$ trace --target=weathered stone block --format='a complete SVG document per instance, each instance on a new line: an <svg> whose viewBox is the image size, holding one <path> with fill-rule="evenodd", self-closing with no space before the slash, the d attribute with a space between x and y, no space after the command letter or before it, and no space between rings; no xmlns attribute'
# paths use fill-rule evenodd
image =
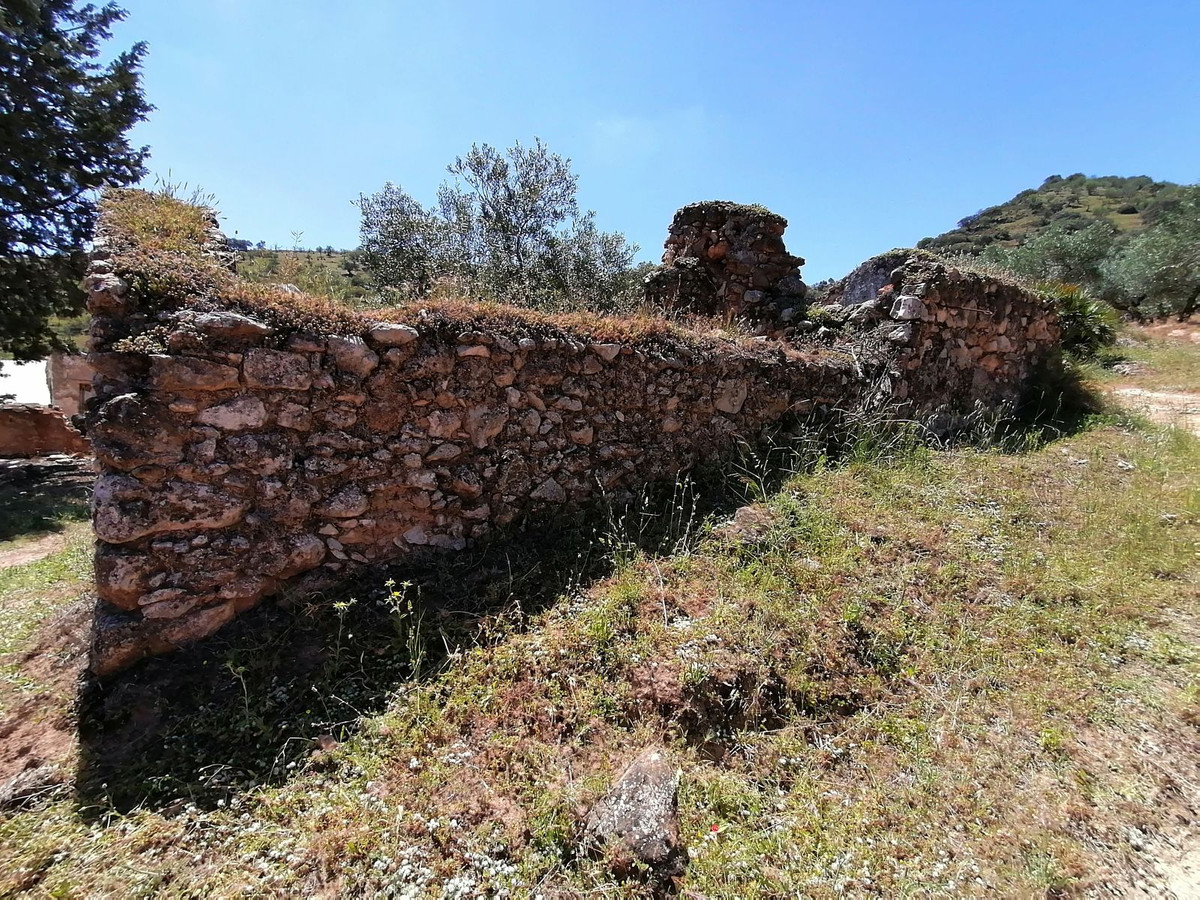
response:
<svg viewBox="0 0 1200 900"><path fill-rule="evenodd" d="M199 424L208 425L227 431L233 431L262 428L266 423L267 419L266 409L262 400L255 396L244 396L207 408L198 415L196 420Z"/></svg>
<svg viewBox="0 0 1200 900"><path fill-rule="evenodd" d="M298 431L310 431L313 426L312 414L308 408L299 404L291 403L285 403L279 410L277 417L278 423L281 427Z"/></svg>
<svg viewBox="0 0 1200 900"><path fill-rule="evenodd" d="M482 449L488 445L490 441L502 431L508 419L508 411L506 407L490 407L481 406L470 409L466 416L465 428L471 440L473 446L477 449Z"/></svg>
<svg viewBox="0 0 1200 900"><path fill-rule="evenodd" d="M377 346L386 348L403 346L416 341L419 337L419 333L416 329L406 325L387 323L381 323L370 327L367 336L368 341Z"/></svg>
<svg viewBox="0 0 1200 900"><path fill-rule="evenodd" d="M97 479L93 499L93 526L98 539L118 545L156 534L196 530L210 530L228 527L241 519L249 507L249 502L206 485L175 482L152 488L128 475L106 474Z"/></svg>
<svg viewBox="0 0 1200 900"><path fill-rule="evenodd" d="M148 465L172 466L182 460L186 434L159 406L143 396L131 393L120 395L101 405L95 414L89 430L89 435L98 460L102 466L125 471Z"/></svg>
<svg viewBox="0 0 1200 900"><path fill-rule="evenodd" d="M895 301L892 307L891 314L892 318L902 321L911 321L923 318L926 314L925 304L918 297L911 295L900 295Z"/></svg>
<svg viewBox="0 0 1200 900"><path fill-rule="evenodd" d="M274 329L250 317L230 311L223 311L212 313L197 314L188 321L197 330L218 339L233 340L255 340L274 334Z"/></svg>
<svg viewBox="0 0 1200 900"><path fill-rule="evenodd" d="M333 337L327 341L328 350L337 368L360 378L366 378L379 364L379 356L369 348L361 337Z"/></svg>
<svg viewBox="0 0 1200 900"><path fill-rule="evenodd" d="M725 382L719 385L720 393L715 402L716 409L727 414L735 415L741 411L748 395L749 387L747 383L740 381L735 382Z"/></svg>
<svg viewBox="0 0 1200 900"><path fill-rule="evenodd" d="M203 359L191 357L155 355L151 357L150 378L151 386L157 391L215 391L239 388L239 373L237 368Z"/></svg>
<svg viewBox="0 0 1200 900"><path fill-rule="evenodd" d="M367 511L370 505L367 497L360 489L354 486L349 486L339 490L323 503L317 505L314 511L319 515L334 518L352 518L358 516Z"/></svg>
<svg viewBox="0 0 1200 900"><path fill-rule="evenodd" d="M308 390L312 382L312 373L308 355L265 349L253 349L246 352L243 363L243 367L247 388L254 388L297 391Z"/></svg>
<svg viewBox="0 0 1200 900"><path fill-rule="evenodd" d="M660 878L682 875L687 862L687 853L681 841L677 799L679 775L665 748L651 747L639 754L620 775L608 792L589 812L585 825L585 843L598 850L615 845L649 868Z"/></svg>
<svg viewBox="0 0 1200 900"><path fill-rule="evenodd" d="M559 504L567 502L567 494L561 485L555 479L551 478L542 482L531 494L531 499L542 502Z"/></svg>

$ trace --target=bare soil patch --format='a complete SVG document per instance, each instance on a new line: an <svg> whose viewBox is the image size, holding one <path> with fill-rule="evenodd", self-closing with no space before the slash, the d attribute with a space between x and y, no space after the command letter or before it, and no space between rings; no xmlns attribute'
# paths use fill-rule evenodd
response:
<svg viewBox="0 0 1200 900"><path fill-rule="evenodd" d="M1178 427L1200 436L1200 393L1164 391L1152 391L1130 386L1118 386L1110 389L1109 393L1122 405L1130 408L1144 415L1154 423Z"/></svg>
<svg viewBox="0 0 1200 900"><path fill-rule="evenodd" d="M25 770L48 765L56 766L64 773L70 772L77 747L76 729L73 708L80 677L86 667L92 601L85 596L68 605L44 623L26 649L0 658L0 666L15 667L18 677L5 691L9 696L8 710L0 717L0 786Z"/></svg>
<svg viewBox="0 0 1200 900"><path fill-rule="evenodd" d="M1136 331L1151 337L1171 342L1200 345L1200 322L1193 317L1184 322L1174 321L1161 322L1136 327Z"/></svg>
<svg viewBox="0 0 1200 900"><path fill-rule="evenodd" d="M22 565L39 560L63 549L66 545L66 537L61 534L48 534L6 549L0 549L0 569Z"/></svg>

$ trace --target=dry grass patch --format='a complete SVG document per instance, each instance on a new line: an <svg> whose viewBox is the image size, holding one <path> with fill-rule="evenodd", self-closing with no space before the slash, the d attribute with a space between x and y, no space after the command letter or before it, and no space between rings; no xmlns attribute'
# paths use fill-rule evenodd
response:
<svg viewBox="0 0 1200 900"><path fill-rule="evenodd" d="M739 350L748 354L778 356L735 326L719 321L678 322L649 311L631 315L605 316L581 312L547 312L485 300L466 299L451 292L396 306L378 305L387 301L379 297L372 309L313 293L282 289L279 285L238 278L209 253L215 225L209 211L165 194L131 190L109 191L103 203L100 230L109 242L114 270L127 280L144 313L182 306L207 306L214 303L254 315L278 330L277 341L298 332L320 335L362 334L374 321L404 321L453 340L465 331L481 331L497 337L532 337L570 342L618 342L675 353ZM125 338L125 349L157 349L153 334Z"/></svg>

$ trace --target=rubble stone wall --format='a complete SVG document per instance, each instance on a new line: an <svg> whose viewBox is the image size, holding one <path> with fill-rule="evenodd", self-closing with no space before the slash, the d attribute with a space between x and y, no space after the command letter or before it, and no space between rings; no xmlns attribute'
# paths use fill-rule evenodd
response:
<svg viewBox="0 0 1200 900"><path fill-rule="evenodd" d="M302 591L363 567L431 548L455 550L540 509L582 504L603 494L614 498L717 456L792 415L897 402L929 418L1016 395L1057 337L1052 313L1037 300L958 273L918 254L898 262L854 317L847 312L821 345L796 346L786 341L667 336L611 342L562 326L532 329L518 321L481 327L418 314L405 321L375 320L342 333L289 330L249 309L212 298L162 302L130 290L133 277L103 241L88 286L96 322L88 361L97 372L88 429L100 470L93 500L98 604L92 666L101 675L211 633L288 583Z"/></svg>
<svg viewBox="0 0 1200 900"><path fill-rule="evenodd" d="M948 431L980 408L991 409L1003 404L1017 406L1041 367L1047 364L1058 349L1061 333L1057 314L1047 300L1010 282L953 266L925 251L896 250L865 262L830 291L825 309L842 328L842 342L854 335L870 336L894 347L875 387L874 401L887 399L896 411L918 418L937 431Z"/></svg>
<svg viewBox="0 0 1200 900"><path fill-rule="evenodd" d="M585 502L603 493L613 497L716 456L790 414L856 401L860 383L851 358L835 351L805 353L783 347L660 348L474 332L452 335L413 324L379 323L358 336L293 335L279 343L263 324L241 314L180 311L165 318L169 332L200 336L203 348L181 353L92 353L104 387L88 432L102 471L95 488L96 588L102 604L92 664L103 673L211 632L297 576L318 580L426 548L456 549L538 509Z"/></svg>
<svg viewBox="0 0 1200 900"><path fill-rule="evenodd" d="M91 452L87 442L80 433L73 428L61 410L33 404L5 403L0 405L0 457L13 457L26 458L50 454L86 455Z"/></svg>

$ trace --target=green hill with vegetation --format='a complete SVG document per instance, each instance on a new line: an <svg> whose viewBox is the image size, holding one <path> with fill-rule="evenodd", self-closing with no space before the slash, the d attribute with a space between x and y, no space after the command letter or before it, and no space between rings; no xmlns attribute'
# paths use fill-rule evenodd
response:
<svg viewBox="0 0 1200 900"><path fill-rule="evenodd" d="M973 263L991 266L1059 297L1068 307L1092 317L1110 306L1131 319L1145 320L1169 316L1186 319L1200 307L1200 186L1157 182L1145 176L1090 178L1078 173L1067 178L1052 175L1036 190L1025 190L1006 203L980 211L960 221L957 229L919 242L918 246L948 257L972 257Z"/></svg>
<svg viewBox="0 0 1200 900"><path fill-rule="evenodd" d="M1081 230L1100 221L1110 223L1119 232L1138 231L1157 222L1180 198L1183 186L1174 183L1156 181L1146 176L1122 177L1118 176L1088 177L1082 174L1075 174L1065 178L1055 175L1046 179L1040 187L1023 191L1007 202L980 211L961 220L956 228L941 235L919 241L919 247L943 254L977 254L992 245L1014 246L1052 229Z"/></svg>

